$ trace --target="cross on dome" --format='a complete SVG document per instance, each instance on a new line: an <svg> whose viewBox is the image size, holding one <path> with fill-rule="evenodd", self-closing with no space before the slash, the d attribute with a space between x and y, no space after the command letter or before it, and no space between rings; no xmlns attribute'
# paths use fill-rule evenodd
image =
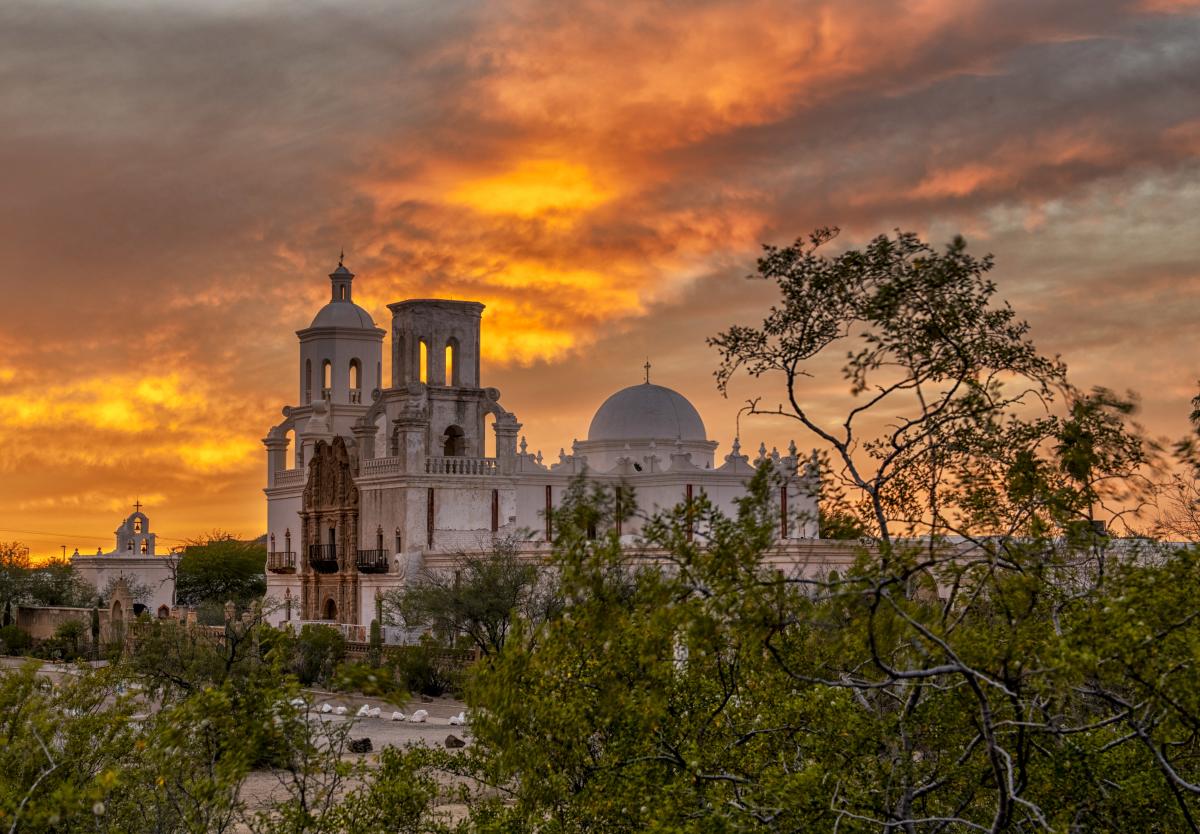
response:
<svg viewBox="0 0 1200 834"><path fill-rule="evenodd" d="M643 366L645 371L645 383L648 384L650 383L650 376L651 364L647 358L645 365Z"/></svg>

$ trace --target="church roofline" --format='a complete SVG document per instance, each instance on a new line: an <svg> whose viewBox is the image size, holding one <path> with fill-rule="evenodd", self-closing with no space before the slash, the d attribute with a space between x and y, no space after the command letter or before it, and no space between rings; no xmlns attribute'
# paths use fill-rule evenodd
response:
<svg viewBox="0 0 1200 834"><path fill-rule="evenodd" d="M352 328L336 326L311 326L294 332L303 341L310 338L322 336L343 336L376 339L381 340L387 333L386 329L375 326L371 328Z"/></svg>
<svg viewBox="0 0 1200 834"><path fill-rule="evenodd" d="M386 305L391 311L398 312L413 307L433 305L463 311L468 311L481 315L486 305L480 302L448 299L430 298L422 298L418 299L408 299Z"/></svg>

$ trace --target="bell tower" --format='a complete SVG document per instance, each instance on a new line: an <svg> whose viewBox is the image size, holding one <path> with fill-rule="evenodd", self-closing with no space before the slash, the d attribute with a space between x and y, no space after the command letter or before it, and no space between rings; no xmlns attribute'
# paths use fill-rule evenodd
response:
<svg viewBox="0 0 1200 834"><path fill-rule="evenodd" d="M383 329L376 327L369 313L352 300L353 275L340 258L337 268L329 276L331 287L331 300L319 311L309 327L297 332L300 342L300 405L305 406L323 400L332 404L351 405L370 404L372 390L383 388L381 368Z"/></svg>
<svg viewBox="0 0 1200 834"><path fill-rule="evenodd" d="M392 312L393 388L406 388L416 383L423 383L428 391L430 423L427 430L426 447L428 458L483 458L485 449L484 419L491 402L480 387L480 323L484 305L476 302L435 299L416 299L388 305Z"/></svg>

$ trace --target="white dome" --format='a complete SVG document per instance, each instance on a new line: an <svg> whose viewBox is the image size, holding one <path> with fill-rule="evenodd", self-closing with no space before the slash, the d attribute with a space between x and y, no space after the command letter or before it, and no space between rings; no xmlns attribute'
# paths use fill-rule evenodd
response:
<svg viewBox="0 0 1200 834"><path fill-rule="evenodd" d="M674 390L647 382L626 388L610 396L601 406L592 419L588 433L588 441L631 440L682 441L707 441L706 432L700 415L688 400Z"/></svg>
<svg viewBox="0 0 1200 834"><path fill-rule="evenodd" d="M337 300L329 302L315 316L310 327L334 327L356 329L374 329L375 325L370 315L367 311L350 301Z"/></svg>

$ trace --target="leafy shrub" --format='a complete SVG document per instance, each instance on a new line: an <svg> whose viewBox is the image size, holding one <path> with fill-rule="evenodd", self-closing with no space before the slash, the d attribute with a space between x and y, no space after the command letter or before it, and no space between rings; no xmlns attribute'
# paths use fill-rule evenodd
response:
<svg viewBox="0 0 1200 834"><path fill-rule="evenodd" d="M339 664L332 677L331 688L339 692L358 693L365 696L386 698L394 703L402 703L407 700L407 692L402 684L398 681L396 670L390 667L375 668L368 664L353 662Z"/></svg>
<svg viewBox="0 0 1200 834"><path fill-rule="evenodd" d="M340 632L327 626L310 624L303 626L295 644L292 660L292 671L303 685L324 684L331 680L335 671L345 656L345 640Z"/></svg>
<svg viewBox="0 0 1200 834"><path fill-rule="evenodd" d="M84 656L85 643L84 639L87 629L83 621L71 619L60 623L56 628L53 636L38 642L34 645L30 654L35 657L56 661L74 661Z"/></svg>
<svg viewBox="0 0 1200 834"><path fill-rule="evenodd" d="M25 653L32 645L32 637L13 624L0 628L0 654L20 655Z"/></svg>
<svg viewBox="0 0 1200 834"><path fill-rule="evenodd" d="M423 640L419 645L396 647L389 651L388 664L395 669L395 675L409 691L430 696L438 696L450 691L458 691L461 683L461 672L456 666L445 659L445 650L431 641Z"/></svg>

